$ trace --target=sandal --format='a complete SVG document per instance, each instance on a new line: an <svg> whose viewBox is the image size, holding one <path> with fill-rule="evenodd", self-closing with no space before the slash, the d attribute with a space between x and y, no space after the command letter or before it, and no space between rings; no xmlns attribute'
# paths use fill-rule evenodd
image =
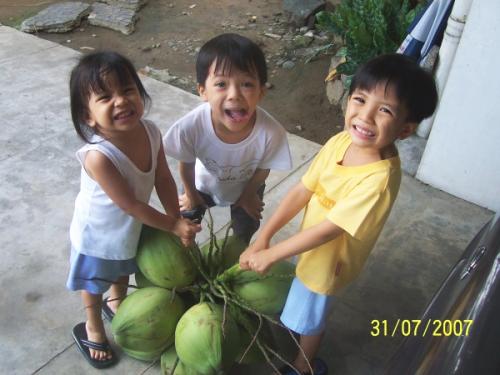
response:
<svg viewBox="0 0 500 375"><path fill-rule="evenodd" d="M78 324L73 328L72 335L76 343L78 348L86 360L94 367L100 369L106 368L111 366L117 363L117 358L115 354L107 341L103 343L98 343L88 340L86 328L86 324L87 323L83 322ZM111 352L112 358L104 360L100 360L92 358L90 354L90 348L95 350L107 352Z"/></svg>
<svg viewBox="0 0 500 375"><path fill-rule="evenodd" d="M111 309L108 304L108 297L105 297L103 301L101 311L102 309L102 314L106 320L107 319L111 323L113 319L115 314Z"/></svg>

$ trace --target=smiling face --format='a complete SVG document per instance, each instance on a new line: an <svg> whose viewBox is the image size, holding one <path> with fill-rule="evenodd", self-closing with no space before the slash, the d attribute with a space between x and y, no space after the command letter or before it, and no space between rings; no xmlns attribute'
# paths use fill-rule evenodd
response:
<svg viewBox="0 0 500 375"><path fill-rule="evenodd" d="M140 124L140 121L144 112L144 104L139 91L133 80L129 79L123 86L113 74L104 78L105 86L104 90L97 92L91 92L88 105L88 124L99 134L106 138L113 138L122 135L126 132L136 130Z"/></svg>
<svg viewBox="0 0 500 375"><path fill-rule="evenodd" d="M208 76L203 86L199 84L198 89L201 98L210 103L212 124L217 135L220 139L228 143L236 143L242 141L251 133L255 121L257 105L263 96L266 89L262 86L256 73L252 74L238 70L234 66L230 69L226 69L215 71L216 62L214 61L210 67Z"/></svg>
<svg viewBox="0 0 500 375"><path fill-rule="evenodd" d="M359 89L355 89L349 98L346 111L345 120L345 128L349 133L352 140L352 144L361 151L367 154L373 154L377 153L382 155L387 148L393 146L395 139L403 139L410 135L416 127L417 123L407 122L407 111L405 105L399 101L390 85L386 87L385 83L379 83L375 88L370 91Z"/></svg>

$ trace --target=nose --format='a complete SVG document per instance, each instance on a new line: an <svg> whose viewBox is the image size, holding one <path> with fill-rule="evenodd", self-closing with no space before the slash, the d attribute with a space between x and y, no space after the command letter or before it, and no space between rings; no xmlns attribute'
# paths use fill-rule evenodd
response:
<svg viewBox="0 0 500 375"><path fill-rule="evenodd" d="M124 104L125 103L127 99L125 95L123 94L117 94L115 97L114 104L115 106L119 106Z"/></svg>
<svg viewBox="0 0 500 375"><path fill-rule="evenodd" d="M231 84L228 89L228 98L231 99L238 99L241 95L241 91L239 85L235 84Z"/></svg>
<svg viewBox="0 0 500 375"><path fill-rule="evenodd" d="M360 109L359 114L359 118L364 121L366 122L370 122L373 120L375 111L376 111L376 107L368 104L366 104Z"/></svg>

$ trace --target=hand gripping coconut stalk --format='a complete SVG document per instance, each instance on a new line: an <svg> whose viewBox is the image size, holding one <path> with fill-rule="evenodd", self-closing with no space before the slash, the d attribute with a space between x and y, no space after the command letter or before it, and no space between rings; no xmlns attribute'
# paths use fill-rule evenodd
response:
<svg viewBox="0 0 500 375"><path fill-rule="evenodd" d="M277 359L289 365L276 350L268 324L283 326L273 318L283 307L294 273L294 264L284 261L273 266L266 275L239 269L238 258L247 245L235 236L229 236L229 227L223 239L217 239L214 234L212 218L208 210L210 241L200 248L196 245L189 248L183 247L179 239L173 234L144 226L138 248L137 262L140 272L135 276L139 289L127 296L119 308L112 322L112 329L115 340L129 356L141 360L156 360L161 357L162 374L187 375L212 375L223 374L234 362L247 363L254 361L266 361L277 371L271 359Z"/></svg>

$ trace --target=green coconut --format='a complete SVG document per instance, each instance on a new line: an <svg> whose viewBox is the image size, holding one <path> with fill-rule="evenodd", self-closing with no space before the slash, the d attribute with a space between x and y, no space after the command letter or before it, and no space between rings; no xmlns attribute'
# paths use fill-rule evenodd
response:
<svg viewBox="0 0 500 375"><path fill-rule="evenodd" d="M173 345L161 355L161 371L163 375L202 375L195 370L187 366L181 361L178 358L174 345ZM175 369L172 374L172 371L175 365Z"/></svg>
<svg viewBox="0 0 500 375"><path fill-rule="evenodd" d="M135 274L135 281L138 288L143 288L153 286L157 286L147 279L144 275L139 269Z"/></svg>
<svg viewBox="0 0 500 375"><path fill-rule="evenodd" d="M162 349L148 351L134 350L122 347L123 352L127 354L129 356L135 359L137 359L143 361L151 361L155 360L161 356L164 351L164 348L160 348Z"/></svg>
<svg viewBox="0 0 500 375"><path fill-rule="evenodd" d="M262 314L275 314L279 312L283 309L291 283L295 274L295 265L286 261L282 261L273 265L266 274L261 275L252 271L240 271L238 264L228 270L220 278L225 281L226 285L236 293L241 300L253 309Z"/></svg>
<svg viewBox="0 0 500 375"><path fill-rule="evenodd" d="M224 239L220 239L216 240L217 247L213 244L212 254L212 258L219 259L221 263L220 267L224 270L232 266L239 261L239 257L243 251L249 246L237 236L233 235L228 237L225 242ZM210 247L210 241L200 248L202 255L205 261L207 261Z"/></svg>
<svg viewBox="0 0 500 375"><path fill-rule="evenodd" d="M215 375L220 373L232 364L236 357L240 349L239 336L239 330L233 318L228 314L226 314L223 328L223 307L213 303L204 302L193 306L187 311L178 322L175 334L175 345L178 356L183 363L203 375Z"/></svg>
<svg viewBox="0 0 500 375"><path fill-rule="evenodd" d="M149 281L155 285L166 288L182 287L190 285L195 279L197 275L197 270L190 257L189 250L182 245L179 238L171 233L152 228L147 226L143 226L139 243L136 259L139 269Z"/></svg>
<svg viewBox="0 0 500 375"><path fill-rule="evenodd" d="M141 360L151 360L159 357L164 350L174 342L175 327L185 310L183 302L174 292L158 287L146 287L137 290L126 297L120 305L112 321L112 332L116 342L128 355Z"/></svg>

